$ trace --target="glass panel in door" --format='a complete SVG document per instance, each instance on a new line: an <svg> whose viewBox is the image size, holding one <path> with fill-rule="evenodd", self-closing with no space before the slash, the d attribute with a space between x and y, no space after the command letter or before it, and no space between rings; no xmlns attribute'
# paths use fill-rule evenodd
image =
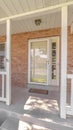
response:
<svg viewBox="0 0 73 130"><path fill-rule="evenodd" d="M42 83L47 84L47 57L48 59L47 50L47 41L45 40L46 41L41 41L31 42L30 47L30 82Z"/></svg>
<svg viewBox="0 0 73 130"><path fill-rule="evenodd" d="M56 53L56 42L52 42L51 45L52 43L52 51L51 49L52 53L52 80L55 80L56 81L57 76L56 71L57 73L56 62L57 58Z"/></svg>

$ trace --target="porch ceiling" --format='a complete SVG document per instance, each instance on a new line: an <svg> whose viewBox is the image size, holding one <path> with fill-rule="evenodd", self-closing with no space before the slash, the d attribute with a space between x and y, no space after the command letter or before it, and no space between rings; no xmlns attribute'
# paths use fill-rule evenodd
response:
<svg viewBox="0 0 73 130"><path fill-rule="evenodd" d="M50 6L52 6L58 4L64 3L68 2L73 1L73 0L0 0L0 18L6 17L18 14L31 11L43 8Z"/></svg>
<svg viewBox="0 0 73 130"><path fill-rule="evenodd" d="M24 32L26 32L38 30L42 30L51 28L60 27L61 23L61 12L59 11L55 12L46 14L42 14L42 15L40 14L36 16L28 17L25 19L24 17L20 19L11 20L12 31L10 32L13 34ZM44 8L52 6L56 5L60 5L62 3L66 3L72 1L73 1L73 0L4 0L0 0L0 19L3 18L12 16L28 12L35 11L39 9L46 9ZM73 20L73 6L71 5L68 10L69 11L68 20L69 18L68 22L68 25L70 25ZM0 35L5 35L5 22L4 24L0 24ZM36 20L34 19L41 19L41 23L40 26L36 26L34 21ZM32 3L30 2L32 1Z"/></svg>

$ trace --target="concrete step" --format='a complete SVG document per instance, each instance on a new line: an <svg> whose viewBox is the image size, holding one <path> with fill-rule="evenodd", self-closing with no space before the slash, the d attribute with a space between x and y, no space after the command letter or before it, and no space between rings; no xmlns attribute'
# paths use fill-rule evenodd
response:
<svg viewBox="0 0 73 130"><path fill-rule="evenodd" d="M27 122L19 121L19 129L17 130L50 130L44 127L33 124Z"/></svg>
<svg viewBox="0 0 73 130"><path fill-rule="evenodd" d="M11 130L18 130L19 123L19 119L18 119L14 117L11 117L11 116L7 118L1 126L2 129Z"/></svg>
<svg viewBox="0 0 73 130"><path fill-rule="evenodd" d="M24 115L20 117L15 113L9 114L8 112L6 113L5 111L1 111L0 115L1 125L0 130L63 130L61 129L66 130L73 130L73 125L70 125L69 121L67 125L67 123L66 120L62 120L58 118L59 119L55 118L57 119L52 118L48 118L48 121L45 121L45 119L43 120L36 118L33 117L25 114Z"/></svg>
<svg viewBox="0 0 73 130"><path fill-rule="evenodd" d="M0 130L49 130L49 129L36 125L23 121L22 121L17 118L10 116L12 117L8 117L1 126Z"/></svg>
<svg viewBox="0 0 73 130"><path fill-rule="evenodd" d="M1 109L0 112L0 126L1 126L3 122L7 119L10 114L9 112Z"/></svg>

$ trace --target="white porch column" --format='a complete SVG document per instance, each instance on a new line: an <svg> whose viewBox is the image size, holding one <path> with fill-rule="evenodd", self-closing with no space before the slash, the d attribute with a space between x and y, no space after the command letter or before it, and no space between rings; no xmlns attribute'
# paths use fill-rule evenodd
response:
<svg viewBox="0 0 73 130"><path fill-rule="evenodd" d="M6 69L7 73L6 80L6 100L7 98L6 104L9 105L11 104L11 48L10 50L11 46L11 40L10 27L10 22L9 18L6 22Z"/></svg>
<svg viewBox="0 0 73 130"><path fill-rule="evenodd" d="M62 6L61 15L61 84L60 88L61 86L60 93L60 114L61 118L66 118L66 96L67 92L66 94L67 88L66 90L67 84L67 6L63 7Z"/></svg>

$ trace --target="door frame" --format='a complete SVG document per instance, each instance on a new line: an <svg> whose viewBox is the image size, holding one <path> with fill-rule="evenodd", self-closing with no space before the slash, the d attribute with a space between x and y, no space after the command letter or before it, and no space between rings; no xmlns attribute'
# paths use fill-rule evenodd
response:
<svg viewBox="0 0 73 130"><path fill-rule="evenodd" d="M28 84L34 84L39 85L37 84L42 85L51 85L53 86L55 85L50 84L52 83L49 81L53 81L51 80L50 79L51 74L49 76L49 72L50 74L51 72L50 68L51 70L51 68L48 64L47 62L47 83L40 83L34 82L30 82L30 62L31 62L30 58L30 54L31 42L45 41L47 41L47 53L48 59L46 60L50 62L50 39L56 37L54 38L58 38L58 44L57 45L58 49L56 50L59 52L57 52L59 55L57 55L58 60L60 57L58 56L60 56L59 51L59 36L53 36L49 37L43 38L34 39L30 39L28 42ZM59 62L58 64L59 64L58 68L59 66L57 74L58 74L57 78L58 77L57 81L57 85L56 84L55 86L58 86L59 86L59 79L60 75L59 77L60 73L59 72L60 66ZM60 60L59 61L60 63Z"/></svg>

